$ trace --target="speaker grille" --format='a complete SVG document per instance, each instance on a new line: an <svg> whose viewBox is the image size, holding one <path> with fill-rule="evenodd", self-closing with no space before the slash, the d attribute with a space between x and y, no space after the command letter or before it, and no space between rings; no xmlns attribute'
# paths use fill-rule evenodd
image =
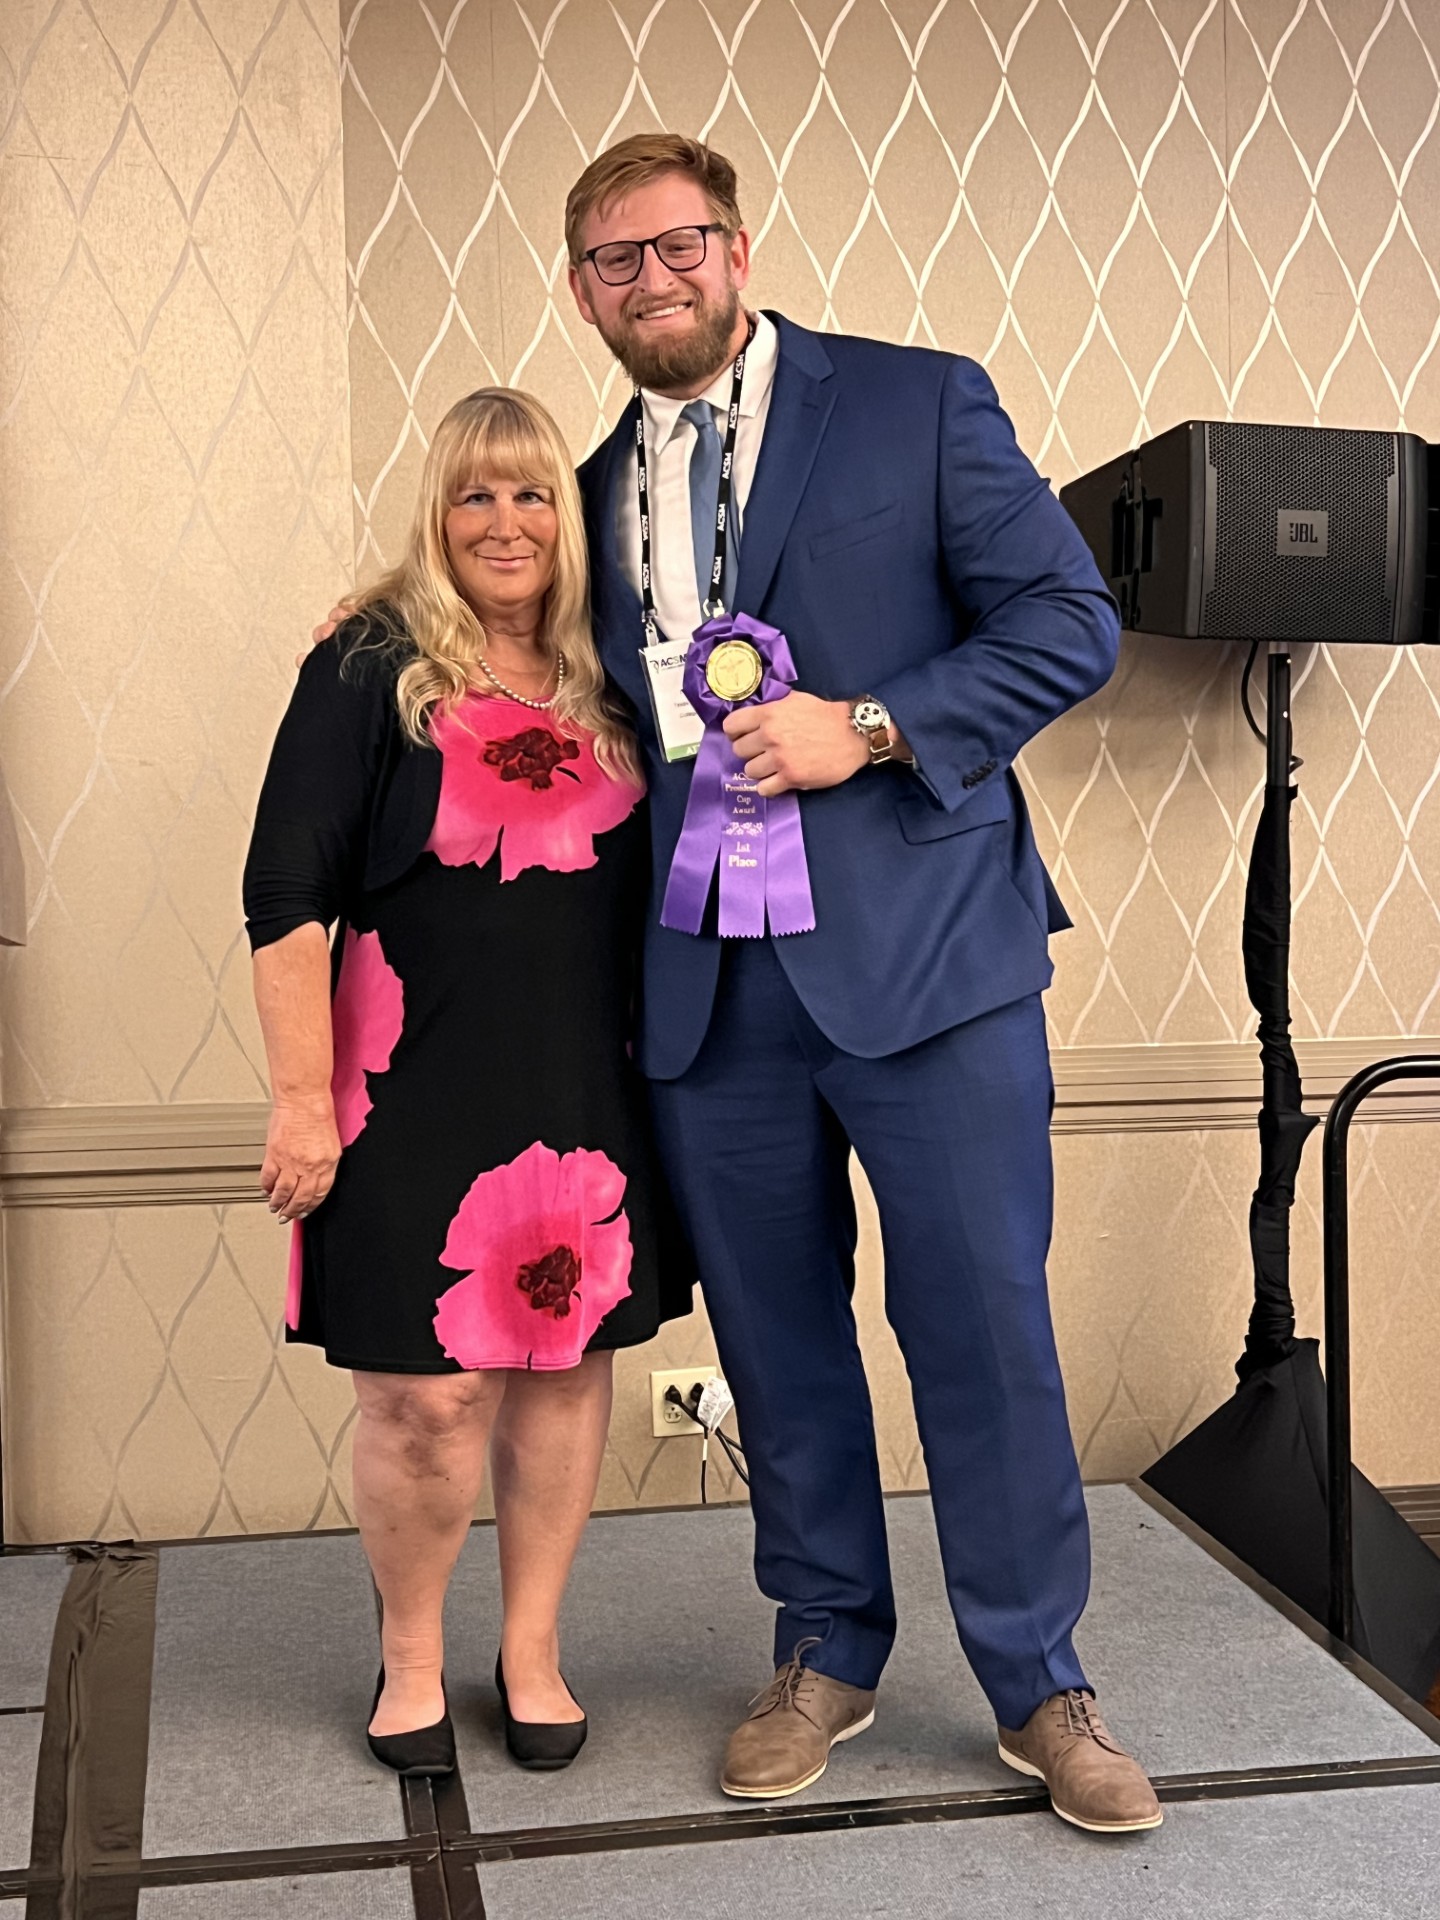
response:
<svg viewBox="0 0 1440 1920"><path fill-rule="evenodd" d="M1213 422L1207 429L1207 453L1216 488L1212 589L1205 595L1203 632L1216 637L1373 641L1390 641L1394 623L1393 595L1387 591L1391 482L1396 470L1395 436L1386 433L1346 432ZM1279 513L1328 513L1329 553L1323 558L1276 554L1276 521Z"/></svg>

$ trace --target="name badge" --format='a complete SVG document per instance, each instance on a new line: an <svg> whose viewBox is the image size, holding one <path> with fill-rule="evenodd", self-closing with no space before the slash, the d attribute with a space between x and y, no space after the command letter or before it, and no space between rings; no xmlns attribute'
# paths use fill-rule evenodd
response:
<svg viewBox="0 0 1440 1920"><path fill-rule="evenodd" d="M697 754L704 732L704 723L685 693L683 684L689 641L676 645L661 639L640 648L656 726L665 758L669 763L691 758Z"/></svg>

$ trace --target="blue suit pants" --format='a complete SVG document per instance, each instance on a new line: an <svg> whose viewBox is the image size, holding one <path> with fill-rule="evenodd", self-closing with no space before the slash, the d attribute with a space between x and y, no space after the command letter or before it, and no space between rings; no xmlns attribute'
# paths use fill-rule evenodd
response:
<svg viewBox="0 0 1440 1920"><path fill-rule="evenodd" d="M1002 1725L1017 1729L1049 1694L1086 1685L1070 1639L1089 1592L1088 1526L1051 1325L1045 1273L1054 1195L1049 1134L1053 1094L1041 1002L1034 994L889 1057L861 1059L830 1044L790 987L769 940L726 942L714 1015L698 1057L679 1079L652 1084L661 1154L699 1253L704 1292L751 1472L757 1583L778 1605L774 1659L782 1664L802 1638L819 1637L804 1663L858 1687L876 1686L897 1626L871 1406L851 1305L857 1228L848 1172L853 1147L879 1206L887 1309L910 1376L950 1601L963 1648Z"/></svg>

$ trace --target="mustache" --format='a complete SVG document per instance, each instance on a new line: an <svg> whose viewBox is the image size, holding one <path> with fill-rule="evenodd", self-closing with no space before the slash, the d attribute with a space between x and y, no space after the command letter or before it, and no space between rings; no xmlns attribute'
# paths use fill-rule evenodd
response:
<svg viewBox="0 0 1440 1920"><path fill-rule="evenodd" d="M636 386L663 387L678 381L712 377L726 363L729 340L740 308L738 293L729 283L718 297L683 283L665 297L652 290L635 289L612 323L601 327L602 336ZM692 325L674 334L659 328L649 337L641 324L644 314L683 301L691 309Z"/></svg>
<svg viewBox="0 0 1440 1920"><path fill-rule="evenodd" d="M704 309L708 303L703 295L694 289L684 289L669 297L646 295L633 296L625 305L622 317L628 321L640 319L650 314L680 305L689 304L698 312Z"/></svg>

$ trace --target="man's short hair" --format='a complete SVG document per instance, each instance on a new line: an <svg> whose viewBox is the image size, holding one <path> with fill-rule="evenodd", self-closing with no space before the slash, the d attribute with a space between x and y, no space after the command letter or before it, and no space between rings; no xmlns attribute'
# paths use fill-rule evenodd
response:
<svg viewBox="0 0 1440 1920"><path fill-rule="evenodd" d="M585 224L593 211L602 212L637 188L672 172L693 178L705 193L715 218L731 237L743 224L738 202L736 172L730 161L695 138L676 134L652 133L631 136L615 144L592 161L572 187L566 202L565 237L571 263L579 265Z"/></svg>

